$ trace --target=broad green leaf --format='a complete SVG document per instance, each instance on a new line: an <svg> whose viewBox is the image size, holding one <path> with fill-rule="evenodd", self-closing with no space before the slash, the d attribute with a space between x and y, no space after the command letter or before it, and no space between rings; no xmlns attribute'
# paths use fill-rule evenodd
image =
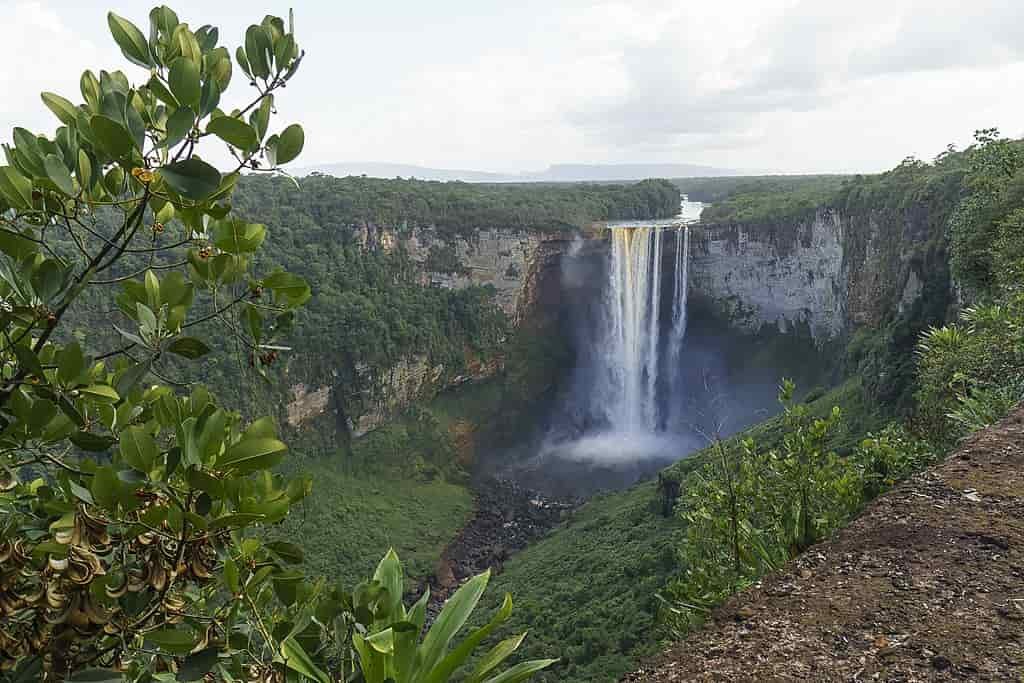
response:
<svg viewBox="0 0 1024 683"><path fill-rule="evenodd" d="M256 252L264 241L266 233L266 226L259 224L251 224L241 220L232 219L218 221L213 225L212 235L215 246L225 252L232 254L244 254Z"/></svg>
<svg viewBox="0 0 1024 683"><path fill-rule="evenodd" d="M446 654L444 658L428 675L426 679L427 683L442 683L450 678L454 672L468 660L479 644L489 637L491 633L508 620L512 612L513 604L511 595L506 593L502 605L488 623L474 631L459 643L456 647Z"/></svg>
<svg viewBox="0 0 1024 683"><path fill-rule="evenodd" d="M287 448L285 444L276 439L268 438L245 439L229 448L218 460L216 464L218 469L246 472L268 468L278 463L282 458Z"/></svg>
<svg viewBox="0 0 1024 683"><path fill-rule="evenodd" d="M154 95L162 102L171 108L177 108L182 105L173 94L156 75L153 75L147 83L147 86Z"/></svg>
<svg viewBox="0 0 1024 683"><path fill-rule="evenodd" d="M90 120L90 127L99 145L107 154L116 159L126 159L135 148L135 142L132 136L124 125L104 115L94 115Z"/></svg>
<svg viewBox="0 0 1024 683"><path fill-rule="evenodd" d="M252 422L243 434L243 440L249 439L266 438L276 438L276 430L273 418L268 416L264 416Z"/></svg>
<svg viewBox="0 0 1024 683"><path fill-rule="evenodd" d="M270 51L270 41L262 27L257 25L251 25L246 32L245 41L245 53L253 76L257 78L266 79L270 73L269 55Z"/></svg>
<svg viewBox="0 0 1024 683"><path fill-rule="evenodd" d="M375 571L373 579L381 584L388 592L388 608L387 617L391 622L405 619L404 608L402 604L403 584L403 573L399 558L392 547L382 559Z"/></svg>
<svg viewBox="0 0 1024 683"><path fill-rule="evenodd" d="M122 431L120 438L120 452L125 462L135 470L147 474L152 470L159 454L159 450L151 434L143 428L138 426L130 426Z"/></svg>
<svg viewBox="0 0 1024 683"><path fill-rule="evenodd" d="M85 358L80 346L77 342L71 342L56 353L55 360L58 367L58 379L67 386L77 382L85 367Z"/></svg>
<svg viewBox="0 0 1024 683"><path fill-rule="evenodd" d="M217 191L221 182L221 175L218 170L195 156L186 160L170 164L159 169L158 173L174 191L186 198L199 201L209 197Z"/></svg>
<svg viewBox="0 0 1024 683"><path fill-rule="evenodd" d="M514 666L498 675L489 679L484 683L517 683L528 680L536 673L550 666L558 661L557 659L543 659L523 662Z"/></svg>
<svg viewBox="0 0 1024 683"><path fill-rule="evenodd" d="M176 628L164 628L145 634L146 641L155 645L164 651L172 654L181 655L189 653L195 645L195 634L187 627L180 627Z"/></svg>
<svg viewBox="0 0 1024 683"><path fill-rule="evenodd" d="M32 376L42 379L45 379L44 370L35 353L28 346L16 345L13 348L21 370Z"/></svg>
<svg viewBox="0 0 1024 683"><path fill-rule="evenodd" d="M181 106L174 111L167 120L166 127L166 145L168 148L173 147L185 139L193 128L195 121L195 115L191 108L187 106Z"/></svg>
<svg viewBox="0 0 1024 683"><path fill-rule="evenodd" d="M195 63L190 59L183 57L179 57L172 63L168 77L168 83L171 91L178 101L182 104L190 106L194 110L198 110L200 105L201 89L200 73Z"/></svg>
<svg viewBox="0 0 1024 683"><path fill-rule="evenodd" d="M258 143L256 133L250 125L236 118L225 116L221 116L212 119L207 126L206 131L215 135L234 147L247 152L256 147Z"/></svg>
<svg viewBox="0 0 1024 683"><path fill-rule="evenodd" d="M116 473L112 467L105 466L97 469L92 478L90 485L90 490L95 501L99 506L107 510L114 510L120 497L121 485Z"/></svg>
<svg viewBox="0 0 1024 683"><path fill-rule="evenodd" d="M238 566L229 555L224 562L224 580L227 587L232 595L238 595L241 587Z"/></svg>
<svg viewBox="0 0 1024 683"><path fill-rule="evenodd" d="M319 683L332 683L330 677L314 663L312 659L294 638L290 637L282 641L280 647L280 653L284 660L287 667L296 672Z"/></svg>
<svg viewBox="0 0 1024 683"><path fill-rule="evenodd" d="M79 392L91 398L105 402L109 402L113 403L119 401L120 397L114 389L114 388L108 385L101 385L97 384L79 388Z"/></svg>
<svg viewBox="0 0 1024 683"><path fill-rule="evenodd" d="M304 145L304 132L302 128L299 124L292 124L286 128L280 133L276 148L276 161L277 165L281 165L286 164L298 157L302 150Z"/></svg>
<svg viewBox="0 0 1024 683"><path fill-rule="evenodd" d="M85 190L89 189L92 185L94 179L92 171L93 164L89 154L84 149L80 149L78 153L76 172L80 186Z"/></svg>
<svg viewBox="0 0 1024 683"><path fill-rule="evenodd" d="M272 541L266 543L265 547L280 557L281 559L290 564L301 564L304 559L304 552L301 546L296 544L283 541Z"/></svg>
<svg viewBox="0 0 1024 683"><path fill-rule="evenodd" d="M40 97L44 103L57 117L64 125L71 127L75 127L76 117L76 107L68 100L59 95L49 92L43 92Z"/></svg>
<svg viewBox="0 0 1024 683"><path fill-rule="evenodd" d="M179 337L170 343L167 348L168 351L192 360L200 358L210 352L211 348L199 339L192 337Z"/></svg>
<svg viewBox="0 0 1024 683"><path fill-rule="evenodd" d="M32 209L32 182L15 169L9 166L0 166L0 193L9 205L17 209Z"/></svg>
<svg viewBox="0 0 1024 683"><path fill-rule="evenodd" d="M92 113L98 112L101 98L101 91L99 82L92 71L88 70L82 73L80 80L80 91L88 107Z"/></svg>
<svg viewBox="0 0 1024 683"><path fill-rule="evenodd" d="M144 35L134 24L112 12L108 12L108 25L113 36L126 58L138 65L147 68L152 66L148 43Z"/></svg>
<svg viewBox="0 0 1024 683"><path fill-rule="evenodd" d="M58 188L63 193L70 196L75 194L75 187L69 170L57 156L52 154L48 154L43 161L47 176Z"/></svg>
<svg viewBox="0 0 1024 683"><path fill-rule="evenodd" d="M421 657L418 657L419 669L422 673L432 672L444 656L453 638L466 622L478 603L486 587L490 577L489 570L474 577L461 586L445 604L436 620L426 635L421 646Z"/></svg>
<svg viewBox="0 0 1024 683"><path fill-rule="evenodd" d="M471 675L466 681L466 683L481 683L486 675L493 670L516 651L526 637L526 632L517 636L511 637L500 642L483 657Z"/></svg>
<svg viewBox="0 0 1024 683"><path fill-rule="evenodd" d="M275 298L279 302L283 300L286 304L293 307L301 305L310 298L311 292L308 284L301 277L282 271L276 271L264 279L263 284L274 292Z"/></svg>

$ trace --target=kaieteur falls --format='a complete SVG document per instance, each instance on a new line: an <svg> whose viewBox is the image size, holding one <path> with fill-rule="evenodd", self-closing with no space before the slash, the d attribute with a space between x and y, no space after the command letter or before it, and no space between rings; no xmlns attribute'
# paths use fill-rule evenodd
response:
<svg viewBox="0 0 1024 683"><path fill-rule="evenodd" d="M686 390L680 369L686 335L690 231L687 211L689 202L684 202L683 213L673 221L660 223L617 223L608 225L598 259L591 253L580 257L600 260L600 267L589 272L602 281L599 305L586 305L580 335L585 352L578 354L572 391L567 392L560 416L553 423L539 457L549 463L554 459L579 463L586 467L617 468L624 479L632 479L659 462L678 459L694 449L695 441L680 412Z"/></svg>

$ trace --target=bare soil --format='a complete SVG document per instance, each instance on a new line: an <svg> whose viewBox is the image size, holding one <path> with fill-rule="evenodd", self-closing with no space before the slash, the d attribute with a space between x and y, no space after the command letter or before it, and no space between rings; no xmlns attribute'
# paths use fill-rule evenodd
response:
<svg viewBox="0 0 1024 683"><path fill-rule="evenodd" d="M946 460L905 482L869 505L862 515L828 541L814 546L780 571L740 593L716 610L705 626L623 679L631 681L1024 681L1024 407L998 425L974 435Z"/></svg>

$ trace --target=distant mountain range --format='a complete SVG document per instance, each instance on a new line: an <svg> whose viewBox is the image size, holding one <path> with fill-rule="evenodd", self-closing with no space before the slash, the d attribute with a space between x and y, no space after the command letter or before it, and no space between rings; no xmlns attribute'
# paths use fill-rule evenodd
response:
<svg viewBox="0 0 1024 683"><path fill-rule="evenodd" d="M413 178L425 180L479 182L604 182L637 180L652 178L711 177L742 175L740 171L688 164L555 164L540 172L498 173L458 169L443 169L404 164L376 162L345 162L308 167L297 171L297 175L307 175L314 172L341 177L355 175L384 178Z"/></svg>

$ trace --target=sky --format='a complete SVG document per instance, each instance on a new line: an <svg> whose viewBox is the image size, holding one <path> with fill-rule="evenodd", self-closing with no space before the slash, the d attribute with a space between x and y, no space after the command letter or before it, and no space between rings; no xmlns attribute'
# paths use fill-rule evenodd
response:
<svg viewBox="0 0 1024 683"><path fill-rule="evenodd" d="M890 168L909 155L930 160L949 144L967 145L975 129L994 127L1011 136L1024 136L1024 11L1019 0L448 0L417 1L293 0L298 41L308 57L278 101L282 126L297 120L307 131L301 165L370 161L503 172L541 169L556 163L687 163L758 172L873 172ZM83 69L120 68L141 81L144 72L124 62L108 33L105 14L110 8L148 30L148 4L121 0L0 0L5 29L0 74L0 141L17 125L47 133L57 124L37 96L46 89L78 101L78 79ZM289 3L183 1L170 4L193 27L208 23L221 27L221 40L233 52L248 25L268 13L287 15ZM231 88L245 90L239 78Z"/></svg>

